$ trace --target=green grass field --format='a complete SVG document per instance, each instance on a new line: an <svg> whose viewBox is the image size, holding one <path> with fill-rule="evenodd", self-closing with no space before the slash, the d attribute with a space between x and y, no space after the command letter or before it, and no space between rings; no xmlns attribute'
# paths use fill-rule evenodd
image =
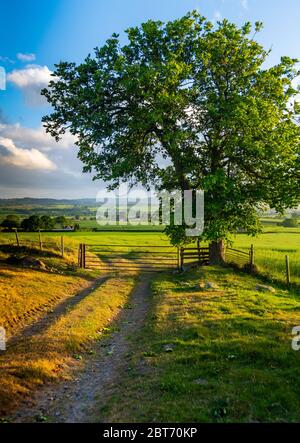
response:
<svg viewBox="0 0 300 443"><path fill-rule="evenodd" d="M120 384L115 386L109 402L103 405L99 399L99 416L104 416L106 422L216 422L300 422L300 384L298 375L300 353L292 350L292 328L299 323L300 300L297 293L276 287L274 293L261 293L255 289L259 279L240 272L236 272L229 268L205 267L177 276L158 275L152 283L152 295L146 324L139 335L130 337L132 344L132 352L128 361L127 373ZM199 290L199 282L216 282L219 288L212 290Z"/></svg>
<svg viewBox="0 0 300 443"><path fill-rule="evenodd" d="M65 232L63 233L51 232L49 233L42 234L42 237L45 242L51 241L49 242L55 241L59 244L61 235L63 235L65 240L66 245L76 248L81 243L85 243L89 245L103 244L142 245L168 245L170 244L167 237L161 232ZM19 233L20 243L25 242L33 242L38 243L39 237L38 233ZM15 243L16 239L14 233L0 233L0 243Z"/></svg>
<svg viewBox="0 0 300 443"><path fill-rule="evenodd" d="M261 273L267 275L270 280L277 280L285 283L285 256L289 255L292 282L299 285L300 283L300 228L285 228L276 226L275 228L265 227L263 234L256 238L252 238L242 234L236 236L234 240L235 247L242 249L248 249L250 244L254 244L255 258L255 262L258 266Z"/></svg>
<svg viewBox="0 0 300 443"><path fill-rule="evenodd" d="M293 283L300 284L300 228L286 228L277 226L267 225L260 236L256 237L250 237L244 234L237 234L233 240L233 246L238 249L249 250L251 244L254 244L255 256L255 262L261 272L271 280L277 280L285 283L285 256L289 255L291 271L291 278ZM60 234L55 232L42 234L43 240L52 242L55 241L59 247L61 234L65 239L66 246L72 249L76 249L79 243L85 243L88 245L105 244L136 245L146 246L161 245L169 245L168 238L161 232L74 232ZM39 239L37 233L20 233L20 241L26 243L34 241L37 246ZM12 233L0 233L0 243L15 243L15 235ZM125 248L123 252L127 252Z"/></svg>
<svg viewBox="0 0 300 443"><path fill-rule="evenodd" d="M297 286L288 289L275 281L284 282L284 258L287 253L290 257L293 283L300 284L300 229L266 226L263 233L255 239L239 233L234 239L234 247L246 250L254 243L256 262L262 272L274 280L275 293L262 293L255 289L261 279L227 267L206 267L181 274L152 274L152 294L147 295L149 306L145 327L130 338L132 350L128 358L128 371L103 408L100 403L97 410L106 421L189 422L268 421L300 421L299 410L300 387L297 375L300 354L291 349L292 328L300 324L300 301ZM23 396L29 397L41 384L66 376L56 369L67 362L72 365L75 353L88 357L93 348L100 327L110 327L111 319L118 313L122 304L129 301L137 276L123 269L117 276L112 272L107 283L66 313L42 334L33 335L30 341L30 351L21 343L13 347L3 360L0 372L2 411L16 408ZM161 232L76 232L64 233L65 245L65 260L54 254L54 242L58 253L61 233L41 233L45 248L50 241L52 253L34 251L52 271L43 271L19 268L4 262L8 255L19 251L16 247L8 248L2 245L16 243L15 235L11 233L0 233L0 259L3 265L0 274L3 301L0 321L12 335L16 332L15 325L30 324L48 314L59 303L72 298L76 291L86 286L100 272L81 270L72 265L77 261L77 250L80 243L91 245L109 245L105 248L114 252L114 244L122 245L125 260L132 252L134 244L146 250L153 246L168 246L170 241ZM38 233L19 233L21 245L38 245L39 239ZM215 282L219 289L210 291L201 290L198 283L207 281ZM172 352L164 352L165 345L172 345ZM31 252L21 249L20 254ZM60 341L52 340L59 335Z"/></svg>

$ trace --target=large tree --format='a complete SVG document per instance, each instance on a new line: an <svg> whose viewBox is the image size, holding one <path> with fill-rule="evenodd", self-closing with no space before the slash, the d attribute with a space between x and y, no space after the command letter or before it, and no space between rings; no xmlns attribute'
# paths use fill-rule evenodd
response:
<svg viewBox="0 0 300 443"><path fill-rule="evenodd" d="M47 215L42 215L40 219L40 228L46 230L52 230L54 228L55 224L55 220L51 217Z"/></svg>
<svg viewBox="0 0 300 443"><path fill-rule="evenodd" d="M56 66L55 77L43 93L54 108L53 113L43 119L48 132L58 139L68 129L78 137L79 156L86 172L94 172L95 179L104 179L112 189L122 180L168 190L202 188L205 192L205 229L201 238L211 241L211 260L223 260L223 242L240 227L253 234L259 231L257 209L267 205L279 211L295 206L299 200L300 168L299 131L296 108L293 104L297 93L291 82L298 74L295 67L298 61L284 56L276 66L268 68L266 62L269 53L255 39L255 35L263 27L257 22L253 31L250 22L240 28L224 19L215 26L197 13L192 12L180 19L165 23L151 21L127 30L128 44L121 46L118 35L114 34L102 48L96 48L94 57L89 55L82 64L62 62ZM168 229L174 241L184 241L184 228Z"/></svg>
<svg viewBox="0 0 300 443"><path fill-rule="evenodd" d="M15 229L20 227L20 217L17 215L7 215L5 219L2 221L1 226L2 227L11 230Z"/></svg>
<svg viewBox="0 0 300 443"><path fill-rule="evenodd" d="M41 220L39 216L37 215L33 215L28 218L23 219L21 223L21 228L25 230L26 231L32 232L37 231L41 228Z"/></svg>

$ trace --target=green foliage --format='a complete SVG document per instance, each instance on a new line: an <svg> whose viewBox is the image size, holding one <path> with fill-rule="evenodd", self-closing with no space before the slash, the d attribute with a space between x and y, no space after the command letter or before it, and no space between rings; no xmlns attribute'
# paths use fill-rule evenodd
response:
<svg viewBox="0 0 300 443"><path fill-rule="evenodd" d="M295 218L287 218L280 224L285 227L290 227L294 228L299 226L298 224L298 220Z"/></svg>
<svg viewBox="0 0 300 443"><path fill-rule="evenodd" d="M61 225L61 227L63 227L67 224L67 220L65 216L59 216L55 218L55 223Z"/></svg>
<svg viewBox="0 0 300 443"><path fill-rule="evenodd" d="M43 229L48 230L52 230L54 228L55 224L55 223L54 219L49 216L45 215L43 215L40 219L40 228Z"/></svg>
<svg viewBox="0 0 300 443"><path fill-rule="evenodd" d="M80 225L77 223L75 223L74 226L74 231L79 231L80 229Z"/></svg>
<svg viewBox="0 0 300 443"><path fill-rule="evenodd" d="M298 74L295 68L297 60L284 56L276 66L265 68L269 52L254 40L251 23L247 23L241 28L225 19L214 26L197 12L192 12L181 18L167 23L150 21L127 31L128 43L121 47L118 35L114 34L103 47L96 49L94 57L88 56L83 64L60 62L54 74L57 78L42 92L55 111L43 119L48 132L57 139L68 129L78 137L79 157L83 163L85 172L94 172L94 177L110 183L109 188L117 187L122 180L163 189L189 189L202 188L205 192L205 230L202 237L210 241L226 239L239 228L255 235L260 230L256 210L268 205L280 212L287 208L296 206L299 201L300 164L299 145L300 130L297 122L299 109L290 105L298 93L291 83ZM167 231L175 242L182 237L182 228ZM261 31L262 23L256 22L255 33Z"/></svg>
<svg viewBox="0 0 300 443"><path fill-rule="evenodd" d="M20 218L16 215L9 215L2 221L1 226L1 227L6 228L10 230L15 228L19 228L20 226Z"/></svg>
<svg viewBox="0 0 300 443"><path fill-rule="evenodd" d="M26 231L37 231L40 229L41 225L40 217L36 215L33 215L28 218L24 219L21 224L21 228L25 230Z"/></svg>
<svg viewBox="0 0 300 443"><path fill-rule="evenodd" d="M21 228L25 230L26 231L37 231L41 229L46 230L51 230L54 228L55 224L55 220L49 216L45 215L44 214L41 218L37 215L33 215L28 218L23 219L22 223L21 224Z"/></svg>

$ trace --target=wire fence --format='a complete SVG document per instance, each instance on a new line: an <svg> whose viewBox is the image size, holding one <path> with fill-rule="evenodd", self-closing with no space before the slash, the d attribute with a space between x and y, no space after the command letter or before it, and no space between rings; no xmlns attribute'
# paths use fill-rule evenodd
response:
<svg viewBox="0 0 300 443"><path fill-rule="evenodd" d="M64 238L63 236L55 238L48 238L40 231L36 233L36 239L29 239L23 236L16 230L14 236L6 244L17 247L21 248L34 249L38 249L41 251L46 250L50 250L54 251L58 253L64 258L65 250L70 250L69 246L66 249Z"/></svg>
<svg viewBox="0 0 300 443"><path fill-rule="evenodd" d="M240 266L251 265L249 266L254 265L254 250L252 246L251 248L248 252L236 249L230 248L226 248L225 253L225 261L230 264L231 263L236 264Z"/></svg>
<svg viewBox="0 0 300 443"><path fill-rule="evenodd" d="M92 267L104 268L115 266L126 269L125 260L134 266L138 265L139 269L148 267L149 269L158 268L162 270L173 269L183 270L193 266L209 265L210 260L208 247L200 247L199 241L196 247L189 247L177 248L168 246L169 250L165 249L159 253L155 245L139 247L132 245L128 250L128 245L123 244L117 245L106 244L102 245L90 245L86 252L85 263ZM245 250L227 247L225 251L225 262L243 268L247 266L268 279L289 285L294 284L298 286L300 282L300 262L297 255L286 255L283 250L282 256L277 250L275 258L274 252L267 249L262 252L261 247L256 251L252 244L250 249ZM28 233L16 231L1 244L23 248L36 249L43 251L51 250L63 257L67 254L77 253L79 242L68 239L67 245L63 236L48 237L46 232L30 233L31 239L28 238ZM83 260L78 259L79 266L83 266Z"/></svg>

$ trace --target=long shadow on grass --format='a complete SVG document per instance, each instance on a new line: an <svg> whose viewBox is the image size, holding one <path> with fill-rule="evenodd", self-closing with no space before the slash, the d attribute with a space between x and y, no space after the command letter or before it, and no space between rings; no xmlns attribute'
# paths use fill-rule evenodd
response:
<svg viewBox="0 0 300 443"><path fill-rule="evenodd" d="M162 421L247 421L251 420L266 421L281 420L288 421L299 420L299 400L300 384L297 375L299 364L299 353L293 351L291 345L291 323L296 320L296 316L289 318L288 308L269 300L265 294L250 297L239 295L242 288L231 286L230 281L226 281L227 274L232 274L229 268L211 270L209 278L219 277L218 284L225 285L224 296L214 291L195 291L194 283L208 276L186 274L171 280L165 279L167 285L164 294L159 285L154 295L153 320L149 319L141 345L147 352L147 360L151 365L151 357L155 357L155 368L159 368L158 379L154 375L150 381L140 386L135 382L134 391L141 395L139 389L143 389L143 407L151 396L152 407L146 407L150 418L160 408L162 416L157 417ZM249 278L245 283L245 290L255 287L256 281ZM172 344L173 352L165 353L165 344ZM166 313L157 324L157 319L162 310ZM272 294L271 296L280 298L281 294ZM156 385L156 395L152 389L152 385ZM288 314L289 322L284 314Z"/></svg>
<svg viewBox="0 0 300 443"><path fill-rule="evenodd" d="M1 262L0 260L0 265L2 268L2 270L0 270L0 278L7 279L11 279L15 276L14 275L6 272L2 272L5 270L7 271L11 270L11 268L7 266L1 266Z"/></svg>
<svg viewBox="0 0 300 443"><path fill-rule="evenodd" d="M5 245L0 245L0 251L4 253L11 254L18 256L28 255L33 256L40 257L38 258L45 257L51 257L55 258L57 257L61 258L61 253L47 250L42 250L42 251L37 248L33 248L28 246L18 246L3 244Z"/></svg>
<svg viewBox="0 0 300 443"><path fill-rule="evenodd" d="M299 293L300 289L300 285L298 283L292 282L289 285L281 280L277 278L265 273L258 270L256 271L252 271L247 268L246 269L239 266L234 263L229 263L225 265L224 264L224 268L228 268L233 270L239 275L249 275L265 284L276 286L282 290L291 290L295 292L295 293Z"/></svg>
<svg viewBox="0 0 300 443"><path fill-rule="evenodd" d="M74 370L72 378L78 369L84 373L85 368L90 364L90 358L94 365L98 364L101 357L100 367L103 374L103 389L97 385L98 381L95 378L95 391L100 391L102 398L107 383L119 377L119 373L123 366L127 367L127 334L133 334L142 326L146 311L146 304L142 299L138 300L139 294L134 286L128 298L129 302L120 309L112 319L108 318L104 321L99 317L99 327L107 326L99 331L99 338L86 337L86 342L76 343L76 349L69 345L68 328L61 337L53 333L48 337L43 332L58 320L56 316L51 316L48 322L39 322L26 331L27 339L18 341L13 346L9 344L7 353L0 357L0 377L5 381L0 387L0 415L5 416L21 404L22 400L28 400L36 388L46 382L61 380L65 377L64 371L58 376L60 371L71 365ZM80 292L75 298L71 305L66 303L64 307L60 306L60 316L71 306L73 307L85 297L96 289L96 284L92 287ZM57 388L58 401L63 400L65 385ZM76 351L84 355L84 363L76 362ZM98 280L97 285L98 287L111 277L108 276ZM108 346L117 348L113 354L107 352ZM141 285L148 285L147 278L141 278ZM32 411L26 406L26 414L32 418ZM89 350L92 356L96 351L96 357L89 357ZM26 363L23 359L26 354ZM62 363L66 360L66 366ZM76 363L80 366L77 368ZM102 377L101 373L98 377Z"/></svg>
<svg viewBox="0 0 300 443"><path fill-rule="evenodd" d="M8 346L11 346L23 339L25 339L33 335L40 334L48 328L70 309L76 305L96 289L106 282L109 276L105 276L98 279L94 282L88 287L82 290L70 298L68 298L60 303L49 313L48 313L36 322L28 326L21 330L19 334L11 337L8 341Z"/></svg>

